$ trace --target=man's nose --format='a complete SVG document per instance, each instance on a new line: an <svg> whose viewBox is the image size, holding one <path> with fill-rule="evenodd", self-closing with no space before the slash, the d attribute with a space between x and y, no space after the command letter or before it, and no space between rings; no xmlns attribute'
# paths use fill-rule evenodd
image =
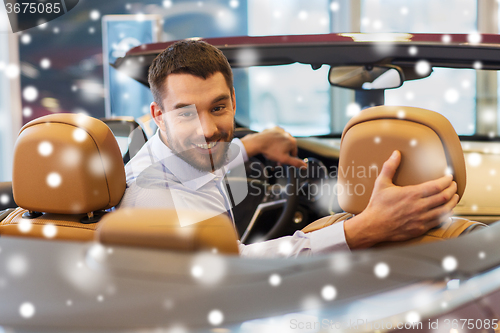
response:
<svg viewBox="0 0 500 333"><path fill-rule="evenodd" d="M200 123L201 125L199 129L197 134L206 138L210 138L214 136L214 135L217 131L217 125L212 116L204 114L200 114L199 117Z"/></svg>

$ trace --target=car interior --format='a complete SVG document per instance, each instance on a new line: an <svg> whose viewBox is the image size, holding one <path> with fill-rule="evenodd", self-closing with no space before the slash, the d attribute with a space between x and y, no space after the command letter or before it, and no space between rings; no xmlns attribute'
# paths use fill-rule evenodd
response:
<svg viewBox="0 0 500 333"><path fill-rule="evenodd" d="M176 212L171 210L113 209L119 202L125 190L124 158L131 158L145 141L143 133L138 124L131 124L122 120L104 122L88 116L72 114L54 114L34 120L23 127L16 143L12 186L14 200L20 207L4 210L1 215L0 235L65 240L89 241L96 240L107 245L124 245L186 251L217 249L220 253L237 254L236 242L238 238L227 216L218 216L190 226L190 232L180 228ZM347 219L363 211L368 203L378 171L395 148L402 153L402 161L394 180L397 185L412 185L438 178L447 172L453 174L458 186L458 194L463 196L466 181L464 156L458 137L449 121L441 115L428 110L409 107L379 106L365 110L348 123L343 132L339 160L338 184L343 190L338 192L338 202L344 213L325 216L304 227L303 232L310 232ZM457 217L453 217L427 233L410 241L381 244L377 246L389 246L427 242L452 238L485 228L485 224ZM272 207L278 202L284 206L277 223L267 220L269 239L291 231L290 225L297 229L300 223L289 221L296 207L296 195L286 199L281 194L272 200L265 201ZM125 150L126 154L121 153L115 135L127 131L131 142L138 141L137 146ZM289 170L285 184L295 183L294 173ZM243 212L249 212L242 201ZM250 231L243 234L244 242ZM249 132L241 129L240 135ZM50 231L55 225L57 232Z"/></svg>
<svg viewBox="0 0 500 333"><path fill-rule="evenodd" d="M484 190L482 183L468 173L471 157L479 148L461 140L448 120L436 108L378 105L384 102L384 90L372 89L373 85L352 93L363 108L338 134L297 137L298 153L316 173L304 175L289 167L278 165L262 156L254 156L245 167L248 177L240 180L251 189L261 189L260 196L249 196L232 210L237 221L236 230L226 216L204 218L200 215L193 218L204 221L180 228L176 211L165 209L116 209L125 189L124 163L132 157L146 141L147 126L126 118L100 120L80 114L54 114L29 122L22 128L15 146L13 182L1 184L0 237L3 241L1 251L6 264L0 267L0 275L9 277L9 288L0 289L3 298L13 304L28 299L37 306L37 317L30 321L20 316L16 305L1 312L2 323L36 332L41 325L51 331L67 332L69 327L108 330L135 327L161 327L180 318L191 327L207 328L207 313L220 304L228 326L244 332L252 320L306 311L303 303L313 296L324 317L346 318L365 313L402 318L416 308L423 317L457 310L465 311L464 319L478 306L477 295L493 307L499 304L500 293L488 294L498 287L497 225L488 226L498 215L497 210L490 214L481 208L474 215L469 198ZM380 243L365 251L339 252L311 257L299 256L293 260L277 258L238 258L237 239L246 244L291 234L298 230L308 233L347 219L365 209L375 178L376 172L394 149L402 151L402 163L394 179L397 185L409 185L453 173L461 200L454 216L422 236L405 242ZM27 259L29 276L14 276L8 265L20 258ZM313 193L310 186L324 184L346 188L352 191ZM320 287L332 283L339 293L333 302L325 300ZM240 122L235 134L239 138L253 132L252 127ZM497 155L491 154L492 158L479 169L483 174L489 173ZM429 296L432 303L413 303L415 295ZM376 271L380 265L388 267L387 275L381 278ZM458 265L449 270L444 263L450 256ZM282 280L283 289L272 285L277 274ZM363 87L364 83L352 77L349 84ZM289 196L285 186L296 186ZM369 75L368 79L375 83L378 78ZM199 278L200 270L208 274ZM380 70L381 76L390 71Z"/></svg>
<svg viewBox="0 0 500 333"><path fill-rule="evenodd" d="M235 230L227 217L219 216L208 218L199 218L202 222L180 229L176 210L133 210L121 209L111 213L106 212L118 204L125 190L125 173L123 158L114 135L123 135L126 130L132 144L142 145L145 141L142 130L133 132L139 125L121 120L107 121L108 127L103 121L83 115L69 114L53 114L30 122L23 127L16 144L12 187L15 201L20 207L4 210L0 216L0 235L56 240L77 241L97 241L106 245L122 245L159 248L184 251L216 250L220 253L238 254ZM124 159L133 156L139 150L128 147Z"/></svg>

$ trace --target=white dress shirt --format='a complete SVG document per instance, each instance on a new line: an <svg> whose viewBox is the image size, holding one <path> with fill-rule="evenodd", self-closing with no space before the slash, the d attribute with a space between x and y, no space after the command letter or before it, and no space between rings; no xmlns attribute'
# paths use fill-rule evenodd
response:
<svg viewBox="0 0 500 333"><path fill-rule="evenodd" d="M192 220L193 211L202 212L207 217L218 215L224 213L229 215L234 225L234 219L232 213L232 204L236 205L243 200L247 193L247 189L231 184L231 177L224 177L227 171L244 173L244 164L248 159L243 143L238 139L233 139L229 149L229 161L224 167L213 172L204 172L196 169L176 155L162 142L158 131L130 161L126 166L127 187L119 207L129 207L172 208L176 209L181 226L199 222ZM343 222L306 234L297 230L293 235L249 245L239 244L240 255L250 257L292 257L300 255L322 254L340 250L349 250L345 238ZM228 188L231 195L229 199Z"/></svg>

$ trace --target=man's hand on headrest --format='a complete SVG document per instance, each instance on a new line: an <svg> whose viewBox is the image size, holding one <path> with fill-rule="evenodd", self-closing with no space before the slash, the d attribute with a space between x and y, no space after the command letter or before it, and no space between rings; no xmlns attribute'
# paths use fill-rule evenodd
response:
<svg viewBox="0 0 500 333"><path fill-rule="evenodd" d="M248 135L241 139L241 140L245 147L248 157L251 157L257 154L262 154L267 158L281 164L285 164L297 167L307 167L307 164L303 160L296 157L298 151L296 139L283 129L279 127L274 127L258 133Z"/></svg>
<svg viewBox="0 0 500 333"><path fill-rule="evenodd" d="M344 227L347 242L350 248L357 248L368 247L384 241L401 241L420 236L432 228L437 226L451 216L452 210L458 202L457 185L450 174L435 180L412 186L397 186L393 184L392 180L401 160L401 154L396 150L384 164L380 174L376 180L368 206L362 213L345 222Z"/></svg>

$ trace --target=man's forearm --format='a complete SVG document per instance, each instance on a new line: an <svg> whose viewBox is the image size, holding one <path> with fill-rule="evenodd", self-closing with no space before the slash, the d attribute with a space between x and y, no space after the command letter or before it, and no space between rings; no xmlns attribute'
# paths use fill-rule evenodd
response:
<svg viewBox="0 0 500 333"><path fill-rule="evenodd" d="M262 151L262 143L259 137L259 133L254 133L256 134L249 134L244 137L240 139L246 151L248 158L250 158L258 154Z"/></svg>

